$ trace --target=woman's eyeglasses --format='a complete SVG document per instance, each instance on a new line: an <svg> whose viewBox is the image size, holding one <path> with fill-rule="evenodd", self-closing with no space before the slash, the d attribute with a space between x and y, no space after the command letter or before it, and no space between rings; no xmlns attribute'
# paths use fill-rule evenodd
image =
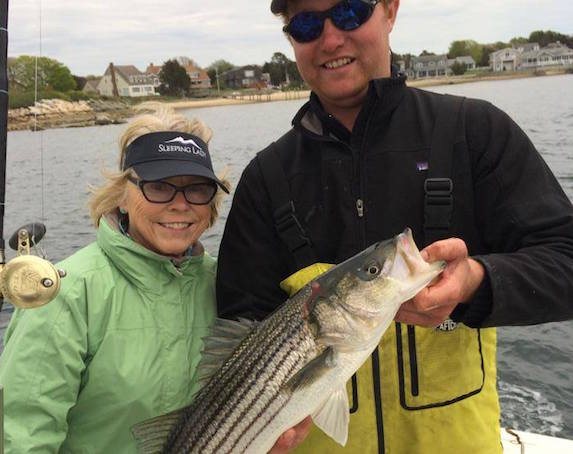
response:
<svg viewBox="0 0 573 454"><path fill-rule="evenodd" d="M302 12L293 16L290 21L282 30L287 33L296 41L300 43L305 43L310 42L318 38L323 31L325 19L330 18L333 24L339 29L345 31L355 30L365 23L371 16L375 7L379 0L343 0L328 10L319 12Z"/></svg>
<svg viewBox="0 0 573 454"><path fill-rule="evenodd" d="M137 185L142 192L147 201L154 203L168 203L172 201L178 192L182 192L187 202L196 205L205 205L211 202L215 195L217 190L217 185L213 182L208 182L194 183L183 186L178 186L161 180L155 181L149 181L141 180L128 176L128 180Z"/></svg>

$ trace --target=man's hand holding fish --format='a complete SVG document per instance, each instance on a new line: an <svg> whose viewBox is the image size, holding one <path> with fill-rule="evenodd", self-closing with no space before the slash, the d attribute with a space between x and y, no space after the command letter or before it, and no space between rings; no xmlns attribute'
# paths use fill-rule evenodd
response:
<svg viewBox="0 0 573 454"><path fill-rule="evenodd" d="M451 238L433 243L420 252L422 256L428 262L443 260L447 263L446 268L434 283L423 289L413 298L402 305L395 318L397 322L428 327L434 327L439 325L447 319L459 303L466 303L470 300L483 282L484 278L484 268L479 262L469 257L467 247L464 241L458 238Z"/></svg>

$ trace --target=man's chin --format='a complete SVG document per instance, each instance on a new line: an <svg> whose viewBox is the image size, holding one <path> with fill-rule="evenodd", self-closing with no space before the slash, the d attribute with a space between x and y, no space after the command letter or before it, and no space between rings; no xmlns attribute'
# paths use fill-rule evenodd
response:
<svg viewBox="0 0 573 454"><path fill-rule="evenodd" d="M365 100L368 89L368 87L344 87L343 86L332 89L317 94L323 104L330 104L342 108L352 108L362 104Z"/></svg>

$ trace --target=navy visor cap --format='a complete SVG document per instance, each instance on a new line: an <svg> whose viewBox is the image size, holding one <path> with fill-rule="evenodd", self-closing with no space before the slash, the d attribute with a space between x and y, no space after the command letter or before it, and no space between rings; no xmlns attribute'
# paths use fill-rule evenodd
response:
<svg viewBox="0 0 573 454"><path fill-rule="evenodd" d="M188 175L201 176L213 181L224 191L230 192L214 173L207 145L203 140L192 134L174 131L163 131L145 134L134 140L126 149L122 170L132 168L142 180L154 181L177 176L184 176Z"/></svg>

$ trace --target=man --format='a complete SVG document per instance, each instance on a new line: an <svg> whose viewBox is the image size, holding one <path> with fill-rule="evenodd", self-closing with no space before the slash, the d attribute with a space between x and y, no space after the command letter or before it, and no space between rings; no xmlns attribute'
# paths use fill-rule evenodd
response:
<svg viewBox="0 0 573 454"><path fill-rule="evenodd" d="M499 407L496 389L495 326L533 324L573 318L573 278L573 207L528 138L510 118L487 102L440 95L405 87L405 78L392 68L389 39L399 7L399 0L368 1L356 0L272 0L270 9L283 18L301 75L312 90L310 101L296 114L292 129L251 161L238 184L220 248L217 289L218 308L222 317L247 316L261 318L287 298L281 287L292 293L321 269L316 263L339 263L369 245L411 227L427 261L446 260L448 265L440 280L403 305L374 354L348 385L351 413L347 452L380 453L501 453ZM300 452L338 452L339 447L316 429L299 448Z"/></svg>

